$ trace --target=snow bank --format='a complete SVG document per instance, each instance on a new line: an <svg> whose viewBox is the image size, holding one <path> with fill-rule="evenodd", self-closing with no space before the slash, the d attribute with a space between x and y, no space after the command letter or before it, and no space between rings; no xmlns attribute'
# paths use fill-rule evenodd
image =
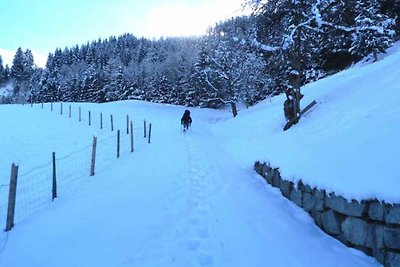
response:
<svg viewBox="0 0 400 267"><path fill-rule="evenodd" d="M272 166L279 167L282 175L285 179L295 181L304 180L307 184L336 193L350 199L358 200L375 198L388 202L400 202L400 195L398 191L400 184L400 167L398 163L400 123L400 69L396 67L400 60L399 43L381 60L372 64L364 64L347 70L322 80L303 86L302 91L305 96L302 101L302 107L316 99L318 104L305 115L299 123L286 132L281 131L285 122L283 114L283 96L279 96L247 110L242 110L236 120L226 121L214 127L215 134L224 140L225 148L244 166L250 166L256 160L269 161Z"/></svg>

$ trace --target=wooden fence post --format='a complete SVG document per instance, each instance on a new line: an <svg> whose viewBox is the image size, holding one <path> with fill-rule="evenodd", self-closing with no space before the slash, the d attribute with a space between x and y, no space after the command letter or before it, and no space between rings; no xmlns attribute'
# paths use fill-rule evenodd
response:
<svg viewBox="0 0 400 267"><path fill-rule="evenodd" d="M146 131L147 131L146 128L146 120L144 120L144 137L145 139L147 134Z"/></svg>
<svg viewBox="0 0 400 267"><path fill-rule="evenodd" d="M111 113L110 117L111 121L111 131L115 130L114 129L113 120L113 116Z"/></svg>
<svg viewBox="0 0 400 267"><path fill-rule="evenodd" d="M95 164L96 154L97 138L95 135L93 138L92 152L91 165L90 172L90 176L94 176L95 172Z"/></svg>
<svg viewBox="0 0 400 267"><path fill-rule="evenodd" d="M126 118L126 133L129 134L129 115L127 115Z"/></svg>
<svg viewBox="0 0 400 267"><path fill-rule="evenodd" d="M89 120L88 125L91 126L91 111L88 111Z"/></svg>
<svg viewBox="0 0 400 267"><path fill-rule="evenodd" d="M71 105L69 105L69 118L71 118Z"/></svg>
<svg viewBox="0 0 400 267"><path fill-rule="evenodd" d="M18 166L13 163L11 169L11 175L10 179L9 192L8 209L6 227L5 231L10 231L14 225L15 204L16 202L17 183L18 171Z"/></svg>
<svg viewBox="0 0 400 267"><path fill-rule="evenodd" d="M131 120L130 125L130 134L131 148L131 152L134 152L134 146L133 131L133 123Z"/></svg>
<svg viewBox="0 0 400 267"><path fill-rule="evenodd" d="M100 115L100 129L103 129L103 117L101 112Z"/></svg>
<svg viewBox="0 0 400 267"><path fill-rule="evenodd" d="M53 202L56 197L57 199L57 189L56 172L56 163L55 152L52 153L53 167L53 173L52 190L52 200Z"/></svg>
<svg viewBox="0 0 400 267"><path fill-rule="evenodd" d="M117 158L119 158L120 154L120 130L117 130Z"/></svg>
<svg viewBox="0 0 400 267"><path fill-rule="evenodd" d="M79 107L79 122L81 122L81 107Z"/></svg>
<svg viewBox="0 0 400 267"><path fill-rule="evenodd" d="M148 142L150 145L151 136L152 126L151 122L149 125L149 129Z"/></svg>

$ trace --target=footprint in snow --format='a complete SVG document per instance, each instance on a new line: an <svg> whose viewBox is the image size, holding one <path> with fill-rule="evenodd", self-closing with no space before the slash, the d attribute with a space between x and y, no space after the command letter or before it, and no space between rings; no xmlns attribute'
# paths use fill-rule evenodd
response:
<svg viewBox="0 0 400 267"><path fill-rule="evenodd" d="M200 238L206 239L207 238L210 236L209 231L207 227L203 226L204 227L199 227L197 230L197 232Z"/></svg>
<svg viewBox="0 0 400 267"><path fill-rule="evenodd" d="M200 242L199 240L189 240L187 243L187 248L189 251L193 251L198 249L199 248L201 243Z"/></svg>
<svg viewBox="0 0 400 267"><path fill-rule="evenodd" d="M202 267L203 266L213 266L214 264L214 262L213 257L207 254L203 253L202 253L198 255L198 260Z"/></svg>

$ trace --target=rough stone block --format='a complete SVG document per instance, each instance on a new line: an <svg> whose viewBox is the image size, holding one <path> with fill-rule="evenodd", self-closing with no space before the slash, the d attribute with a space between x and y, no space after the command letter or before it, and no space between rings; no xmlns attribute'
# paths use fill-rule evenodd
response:
<svg viewBox="0 0 400 267"><path fill-rule="evenodd" d="M312 187L306 184L304 186L304 192L308 193L312 193L313 191L313 189L311 188Z"/></svg>
<svg viewBox="0 0 400 267"><path fill-rule="evenodd" d="M358 218L353 217L350 217L346 218L342 225L342 230L345 236L348 241L355 245L363 246L366 244L367 238L370 233L372 233L372 229L370 229L371 227L364 221Z"/></svg>
<svg viewBox="0 0 400 267"><path fill-rule="evenodd" d="M385 209L385 204L381 203L377 201L374 201L370 203L368 211L368 216L373 220L380 221L384 221Z"/></svg>
<svg viewBox="0 0 400 267"><path fill-rule="evenodd" d="M383 237L384 227L380 225L375 225L369 224L369 232L366 239L365 246L372 249L379 249L384 248Z"/></svg>
<svg viewBox="0 0 400 267"><path fill-rule="evenodd" d="M375 244L377 248L383 248L384 246L384 227L380 225L376 225L375 230L376 242Z"/></svg>
<svg viewBox="0 0 400 267"><path fill-rule="evenodd" d="M274 169L269 168L267 172L265 174L265 176L264 176L267 182L272 185L272 179L274 175Z"/></svg>
<svg viewBox="0 0 400 267"><path fill-rule="evenodd" d="M254 169L257 173L261 175L261 165L259 161L256 161L254 165Z"/></svg>
<svg viewBox="0 0 400 267"><path fill-rule="evenodd" d="M385 220L387 223L392 224L400 224L400 205L395 205L393 206L389 206L386 211Z"/></svg>
<svg viewBox="0 0 400 267"><path fill-rule="evenodd" d="M386 252L385 263L385 267L399 267L400 265L400 253L398 253L388 252L387 254Z"/></svg>
<svg viewBox="0 0 400 267"><path fill-rule="evenodd" d="M281 180L280 187L280 189L284 197L285 196L286 198L290 198L290 194L291 190L293 187L293 183L286 180Z"/></svg>
<svg viewBox="0 0 400 267"><path fill-rule="evenodd" d="M314 209L318 211L324 211L325 209L325 201L320 199L316 198L316 201Z"/></svg>
<svg viewBox="0 0 400 267"><path fill-rule="evenodd" d="M295 188L294 187L292 191L291 189L290 198L290 200L300 207L302 207L302 203L303 193L302 191Z"/></svg>
<svg viewBox="0 0 400 267"><path fill-rule="evenodd" d="M322 213L317 211L311 211L310 214L312 218L313 218L315 223L318 227L323 228L322 219L321 217Z"/></svg>
<svg viewBox="0 0 400 267"><path fill-rule="evenodd" d="M305 185L302 180L299 180L297 184L297 189L303 192L305 192Z"/></svg>
<svg viewBox="0 0 400 267"><path fill-rule="evenodd" d="M383 231L384 233L383 232L384 238L383 236L384 241L384 245L388 248L395 249L399 249L400 251L400 228L393 228L385 227Z"/></svg>
<svg viewBox="0 0 400 267"><path fill-rule="evenodd" d="M271 168L265 163L262 163L260 169L261 167L261 175L264 177L266 177Z"/></svg>
<svg viewBox="0 0 400 267"><path fill-rule="evenodd" d="M379 263L383 265L385 261L385 254L384 250L380 249L373 249L373 253L372 255Z"/></svg>
<svg viewBox="0 0 400 267"><path fill-rule="evenodd" d="M321 217L323 228L328 234L334 235L338 235L342 234L341 227L341 221L340 217L336 212L332 210L329 210L323 213L322 213Z"/></svg>
<svg viewBox="0 0 400 267"><path fill-rule="evenodd" d="M364 246L358 246L357 245L353 246L354 248L363 252L367 255L372 256L373 252L373 250Z"/></svg>
<svg viewBox="0 0 400 267"><path fill-rule="evenodd" d="M272 185L275 187L280 188L280 184L282 179L281 180L280 174L278 169L274 169L274 174L272 178Z"/></svg>
<svg viewBox="0 0 400 267"><path fill-rule="evenodd" d="M345 234L342 234L334 237L338 240L347 246L351 247L355 246L349 242L344 235Z"/></svg>
<svg viewBox="0 0 400 267"><path fill-rule="evenodd" d="M344 198L340 196L332 195L330 195L326 197L326 203L325 201L326 206L340 213L350 216L360 217L367 212L367 207L365 203L359 203L355 201L350 202L350 203Z"/></svg>
<svg viewBox="0 0 400 267"><path fill-rule="evenodd" d="M313 193L315 197L319 199L324 200L326 199L326 194L324 190L320 190L315 188Z"/></svg>
<svg viewBox="0 0 400 267"><path fill-rule="evenodd" d="M316 201L317 200L314 195L310 194L311 193L304 192L303 195L303 200L302 205L305 210L309 212L315 209Z"/></svg>

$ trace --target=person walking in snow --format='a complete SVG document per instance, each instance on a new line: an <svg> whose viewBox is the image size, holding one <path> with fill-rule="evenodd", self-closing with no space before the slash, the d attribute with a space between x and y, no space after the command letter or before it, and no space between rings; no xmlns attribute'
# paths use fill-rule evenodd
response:
<svg viewBox="0 0 400 267"><path fill-rule="evenodd" d="M192 121L192 119L190 115L190 111L189 110L185 110L185 111L181 119L181 125L183 125L183 131L188 130L191 125Z"/></svg>

